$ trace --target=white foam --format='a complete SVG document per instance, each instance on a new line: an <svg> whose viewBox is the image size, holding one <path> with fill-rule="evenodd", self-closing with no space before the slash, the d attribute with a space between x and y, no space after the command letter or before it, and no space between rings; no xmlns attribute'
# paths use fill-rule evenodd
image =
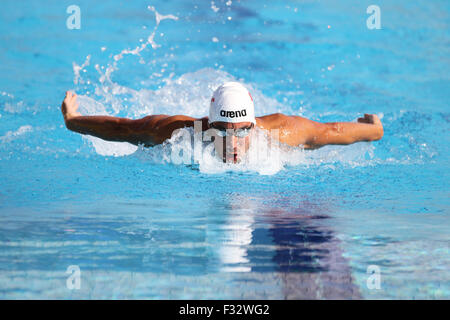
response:
<svg viewBox="0 0 450 320"><path fill-rule="evenodd" d="M10 142L20 136L32 131L32 126L29 125L25 125L20 127L15 131L7 131L5 135L0 137L0 141L3 143Z"/></svg>
<svg viewBox="0 0 450 320"><path fill-rule="evenodd" d="M115 142L107 141L91 136L83 136L83 138L91 144L94 148L96 153L100 155L107 156L113 156L117 157L120 156L124 156L132 154L139 148L132 144L125 142Z"/></svg>
<svg viewBox="0 0 450 320"><path fill-rule="evenodd" d="M26 106L24 102L22 101L18 101L20 102L15 102L11 103L7 102L4 104L4 111L10 113L17 114L22 113L25 109L26 111Z"/></svg>
<svg viewBox="0 0 450 320"><path fill-rule="evenodd" d="M83 139L92 145L97 153L101 155L108 156L123 156L128 155L133 153L137 150L137 146L124 142L115 142L107 141L88 135L83 135ZM98 102L93 99L89 97L83 96L78 96L79 110L83 115L110 115L106 107L102 103Z"/></svg>

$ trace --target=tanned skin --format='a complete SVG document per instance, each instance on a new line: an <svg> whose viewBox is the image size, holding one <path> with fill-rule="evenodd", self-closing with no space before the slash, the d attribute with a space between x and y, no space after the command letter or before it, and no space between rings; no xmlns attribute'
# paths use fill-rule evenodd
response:
<svg viewBox="0 0 450 320"><path fill-rule="evenodd" d="M137 145L142 144L147 147L158 145L169 139L174 131L181 128L194 126L194 121L202 121L202 130L206 132L210 127L207 117L197 118L181 115L151 115L137 120L107 116L83 116L78 111L77 95L67 91L61 109L67 128L78 133L91 135L105 140L127 142ZM279 113L256 118L256 126L264 130L279 129L279 142L292 146L303 145L304 148L311 149L317 148L327 145L346 145L361 141L373 141L380 140L383 136L383 126L377 115L371 114L365 114L363 118L358 118L357 122L343 122L321 123L298 116L289 116ZM215 128L236 129L248 127L252 123L246 122L236 123L214 122ZM244 138L233 137L232 141L233 145L238 139L249 139L250 135ZM236 154L238 151L235 146Z"/></svg>

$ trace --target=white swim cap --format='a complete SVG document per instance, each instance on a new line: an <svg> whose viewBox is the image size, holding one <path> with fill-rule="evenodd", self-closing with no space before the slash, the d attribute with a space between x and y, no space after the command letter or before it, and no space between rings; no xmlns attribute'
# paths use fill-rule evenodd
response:
<svg viewBox="0 0 450 320"><path fill-rule="evenodd" d="M209 123L216 122L228 122L232 123L245 122L250 122L256 125L256 121L254 111L254 105L253 100L248 90L241 84L237 82L227 82L217 88L213 94L211 101L209 115Z"/></svg>

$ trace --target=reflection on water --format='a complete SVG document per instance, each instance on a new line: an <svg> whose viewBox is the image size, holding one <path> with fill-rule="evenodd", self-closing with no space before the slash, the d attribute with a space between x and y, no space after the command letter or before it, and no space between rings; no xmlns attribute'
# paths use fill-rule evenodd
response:
<svg viewBox="0 0 450 320"><path fill-rule="evenodd" d="M233 208L223 228L224 232L222 240L223 241L223 245L219 247L218 252L220 257L221 263L226 265L220 269L225 272L249 272L253 269L249 266L250 261L247 255L247 248L252 242L252 235L253 231L252 226L254 222L254 210L244 210L237 208Z"/></svg>
<svg viewBox="0 0 450 320"><path fill-rule="evenodd" d="M0 296L22 298L97 298L222 299L285 299L360 298L359 292L353 281L351 270L332 227L333 220L325 200L290 199L267 194L264 199L232 194L226 200L186 202L149 201L143 206L135 203L126 205L112 204L108 210L97 212L90 207L51 213L20 212L0 214L0 282L3 286ZM82 271L82 291L72 292L66 288L66 270L69 265L78 265Z"/></svg>
<svg viewBox="0 0 450 320"><path fill-rule="evenodd" d="M359 292L353 281L350 268L346 260L342 255L342 251L329 222L330 217L319 205L306 201L296 201L292 199L277 199L271 202L267 197L264 202L235 195L230 200L227 218L222 228L223 234L219 240L220 246L217 250L222 264L221 272L275 273L281 280L284 298L295 299L338 298L342 299L353 298L360 298Z"/></svg>

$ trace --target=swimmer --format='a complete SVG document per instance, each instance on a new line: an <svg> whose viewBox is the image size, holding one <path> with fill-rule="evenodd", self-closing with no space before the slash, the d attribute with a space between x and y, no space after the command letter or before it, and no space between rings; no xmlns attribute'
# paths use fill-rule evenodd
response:
<svg viewBox="0 0 450 320"><path fill-rule="evenodd" d="M128 142L135 145L142 145L150 147L160 144L171 137L175 130L187 127L194 127L194 122L199 120L203 132L211 129L216 153L226 163L237 163L247 151L254 136L255 126L268 132L274 129L278 129L278 139L280 143L292 146L302 146L306 149L313 149L328 145L346 145L361 141L373 141L380 140L383 136L383 126L377 115L371 114L366 114L355 122L341 122L323 123L310 120L300 116L290 116L279 113L255 117L253 99L248 90L241 84L237 82L227 82L216 89L211 99L208 117L196 118L183 115L150 115L140 119L132 119L107 116L84 116L78 112L77 95L67 91L61 109L67 128L75 132L91 135L109 141Z"/></svg>

